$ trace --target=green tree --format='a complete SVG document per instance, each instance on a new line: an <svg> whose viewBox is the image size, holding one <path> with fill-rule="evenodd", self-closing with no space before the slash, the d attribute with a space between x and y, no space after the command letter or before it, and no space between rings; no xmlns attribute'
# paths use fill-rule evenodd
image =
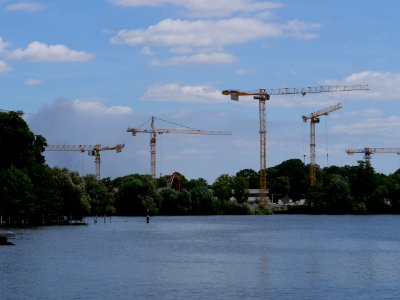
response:
<svg viewBox="0 0 400 300"><path fill-rule="evenodd" d="M115 179L114 184L116 189L118 190L115 203L119 215L145 215L148 207L144 207L145 203L146 196L152 196L154 192L152 186L150 177L137 174L133 174Z"/></svg>
<svg viewBox="0 0 400 300"><path fill-rule="evenodd" d="M232 182L233 180L233 193L234 197L238 203L247 203L247 201L249 196L248 187L249 189L249 184L247 179L243 177L238 176L234 176Z"/></svg>
<svg viewBox="0 0 400 300"><path fill-rule="evenodd" d="M168 187L164 188L159 189L162 200L160 207L160 214L165 215L174 215L178 214L178 207L177 209L178 203L178 192L175 190Z"/></svg>
<svg viewBox="0 0 400 300"><path fill-rule="evenodd" d="M258 189L259 187L260 181L259 177L260 179L259 173L258 173L252 169L243 169L236 173L236 176L244 178L246 178L248 182L248 188L253 189Z"/></svg>
<svg viewBox="0 0 400 300"><path fill-rule="evenodd" d="M369 211L373 208L373 200L372 196L378 185L377 181L377 177L374 170L371 165L369 161L358 161L359 165L353 169L353 171L349 178L351 189L352 194L355 199L356 203L364 203Z"/></svg>
<svg viewBox="0 0 400 300"><path fill-rule="evenodd" d="M113 214L117 211L114 206L114 193L110 192L106 185L103 181L97 180L96 176L92 174L83 177L85 184L86 191L90 197L90 201L91 211L92 215L109 215Z"/></svg>
<svg viewBox="0 0 400 300"><path fill-rule="evenodd" d="M43 165L45 161L42 153L46 145L46 141L42 136L38 135L35 136L30 130L27 124L18 114L13 112L9 113L4 113L0 112L0 147L2 150L2 154L0 158L0 170L8 169L9 167L13 166L18 169L24 169L28 172L33 172L37 165Z"/></svg>
<svg viewBox="0 0 400 300"><path fill-rule="evenodd" d="M333 174L325 187L325 193L324 197L327 204L326 206L333 212L346 213L352 212L353 208L353 197L352 197L349 183L347 179L337 174Z"/></svg>
<svg viewBox="0 0 400 300"><path fill-rule="evenodd" d="M41 199L36 196L36 184L41 184L44 166L44 158L42 153L46 144L45 140L42 136L33 134L30 130L26 122L16 113L6 113L0 112L0 146L2 150L2 154L0 157L0 173L2 185L0 189L0 206L2 211L2 215L12 215L14 219L18 219L31 221L41 215L40 204Z"/></svg>
<svg viewBox="0 0 400 300"><path fill-rule="evenodd" d="M74 219L77 220L82 219L83 216L90 214L90 202L89 197L86 192L84 180L81 178L77 172L72 172L65 168L60 169L56 167L54 170L54 175L57 182L57 187L60 192L60 195L63 201L63 206L62 211L64 215L70 219Z"/></svg>
<svg viewBox="0 0 400 300"><path fill-rule="evenodd" d="M296 200L303 198L309 185L309 180L308 178L309 170L300 159L290 159L285 161L278 165L268 169L267 175L268 187L270 190L270 194L287 194L291 199Z"/></svg>
<svg viewBox="0 0 400 300"><path fill-rule="evenodd" d="M27 219L33 216L33 201L34 197L33 192L33 186L29 178L25 172L12 166L4 170L0 171L0 215L6 217L10 217L13 219Z"/></svg>
<svg viewBox="0 0 400 300"><path fill-rule="evenodd" d="M216 213L215 204L215 197L213 196L213 192L207 186L203 186L199 185L191 190L192 210L193 214L202 215L209 215L214 214Z"/></svg>
<svg viewBox="0 0 400 300"><path fill-rule="evenodd" d="M213 193L218 199L224 201L228 201L231 199L232 195L232 181L231 177L227 174L222 174L224 175L220 175L212 185Z"/></svg>

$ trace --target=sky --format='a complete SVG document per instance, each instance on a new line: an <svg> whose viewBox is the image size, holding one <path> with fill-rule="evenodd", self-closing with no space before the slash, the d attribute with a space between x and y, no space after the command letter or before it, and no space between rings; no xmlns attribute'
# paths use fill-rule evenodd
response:
<svg viewBox="0 0 400 300"><path fill-rule="evenodd" d="M354 165L363 158L362 154L347 155L345 150L369 147L399 147L400 125L400 37L398 13L400 2L395 0L338 0L334 1L300 0L267 1L255 0L98 0L94 1L42 0L23 1L0 0L0 108L6 110L23 110L25 119L34 133L45 137L49 145L92 145L113 146L124 142L125 147L121 153L102 151L101 177L115 178L135 173L150 174L150 135L142 132L133 137L126 128L149 129L151 116L157 116L155 128L185 128L177 125L203 130L230 130L233 135L221 136L166 134L157 136L157 175L169 175L176 171L191 179L204 178L211 184L221 174L234 175L243 168L259 169L259 122L258 101L250 97L241 97L237 103L221 93L225 88L248 92L263 89L364 84L370 86L368 91L285 95L274 95L267 103L267 166L271 167L289 159L299 159L309 164L310 123L302 121L302 116L342 102L342 108L322 117L316 127L316 162L320 167ZM67 167L84 175L95 172L94 157L78 152L46 152L46 162L51 166ZM400 156L393 154L374 154L371 163L378 173L391 174L400 168Z"/></svg>

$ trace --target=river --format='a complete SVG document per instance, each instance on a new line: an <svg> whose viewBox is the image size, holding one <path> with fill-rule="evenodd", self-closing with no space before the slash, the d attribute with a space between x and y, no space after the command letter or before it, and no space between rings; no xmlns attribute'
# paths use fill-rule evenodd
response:
<svg viewBox="0 0 400 300"><path fill-rule="evenodd" d="M30 299L192 299L292 299L400 299L400 216L335 216L273 215L266 216L152 217L147 225L145 217L139 218L112 217L104 223L102 218L96 225L89 217L87 226L58 226L24 229L11 229L17 235L11 240L15 246L0 246L0 281L1 299Z"/></svg>

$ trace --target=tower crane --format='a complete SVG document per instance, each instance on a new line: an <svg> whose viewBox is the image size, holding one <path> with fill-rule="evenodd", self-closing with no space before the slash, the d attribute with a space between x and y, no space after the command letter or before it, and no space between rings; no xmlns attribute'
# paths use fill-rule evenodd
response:
<svg viewBox="0 0 400 300"><path fill-rule="evenodd" d="M95 156L95 163L96 167L95 171L96 177L99 181L100 179L100 161L101 163L100 153L101 151L112 150L116 150L117 153L121 152L122 150L125 146L124 144L118 144L114 146L103 146L99 144L95 144L97 145L50 145L46 146L45 151L74 151L85 152L87 151L89 156Z"/></svg>
<svg viewBox="0 0 400 300"><path fill-rule="evenodd" d="M260 144L260 189L259 202L261 206L268 206L268 197L266 177L266 101L269 100L271 95L300 94L304 96L309 93L335 92L361 90L369 90L368 85L352 85L350 86L323 86L311 87L289 88L267 89L260 89L253 91L223 90L222 95L231 95L231 100L238 101L240 96L252 96L259 101Z"/></svg>
<svg viewBox="0 0 400 300"><path fill-rule="evenodd" d="M155 127L155 119L162 120L160 121L169 122L158 118L151 116L151 129L142 129L128 128L126 132L131 132L134 137L138 133L146 133L150 134L150 145L151 167L151 176L154 189L156 186L156 138L157 134L190 134L213 135L231 135L231 131L211 131L207 130L187 129L161 129ZM179 125L178 123L174 125ZM173 124L175 123L168 122Z"/></svg>
<svg viewBox="0 0 400 300"><path fill-rule="evenodd" d="M371 154L380 153L389 153L400 154L400 148L380 148L364 147L366 148L358 149L348 149L347 148L346 153L350 155L357 153L362 153L364 154L364 158L367 162L368 161L371 159Z"/></svg>
<svg viewBox="0 0 400 300"><path fill-rule="evenodd" d="M319 116L328 115L329 113L339 109L342 108L342 104L338 102L338 104L325 108L316 112L311 113L309 116L302 116L303 121L306 122L309 118L310 120L310 183L313 188L316 184L316 167L315 146L316 148L315 139L315 124L320 122Z"/></svg>

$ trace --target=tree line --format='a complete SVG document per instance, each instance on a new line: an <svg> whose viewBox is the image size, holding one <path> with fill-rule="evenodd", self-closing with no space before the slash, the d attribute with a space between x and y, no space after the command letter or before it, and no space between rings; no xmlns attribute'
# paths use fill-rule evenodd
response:
<svg viewBox="0 0 400 300"><path fill-rule="evenodd" d="M133 174L113 179L109 178L97 180L95 175L82 176L65 168L49 167L46 163L43 154L47 143L43 136L33 134L24 120L17 113L0 113L0 146L3 153L0 157L0 216L3 223L45 224L78 220L87 215L111 215L144 216L148 211L153 215L199 215L222 214L266 214L268 210L248 204L249 189L259 189L259 173L251 169L240 170L234 175L223 174L210 184L204 178L188 179L180 173L180 188L175 185L169 186L169 176L158 177L155 190L149 175ZM317 170L318 185L312 188L309 184L309 166L298 159L290 159L268 169L267 177L270 200L283 199L306 199L305 206L290 208L288 213L354 213L358 214L373 213L400 213L400 170L388 175L377 173L368 162L359 161L357 166L332 166Z"/></svg>

